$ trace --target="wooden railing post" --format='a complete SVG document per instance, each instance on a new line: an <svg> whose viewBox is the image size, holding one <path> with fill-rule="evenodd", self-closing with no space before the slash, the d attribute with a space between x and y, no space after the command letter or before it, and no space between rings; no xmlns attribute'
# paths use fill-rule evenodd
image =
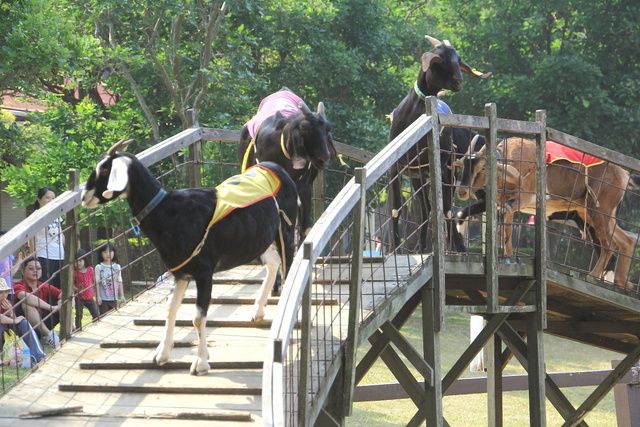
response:
<svg viewBox="0 0 640 427"><path fill-rule="evenodd" d="M497 118L497 109L496 104L492 103L485 104L485 115L489 120L489 127L487 131L486 143L487 163L487 170L486 174L488 178L486 189L486 206L489 207L486 211L486 250L485 254L486 264L487 308L487 313L497 313L499 309L498 303L499 290L497 264L498 266L498 240L500 232L497 219L498 213L496 209L491 208L497 206L497 156L496 154L497 134L496 122Z"/></svg>
<svg viewBox="0 0 640 427"><path fill-rule="evenodd" d="M343 394L344 410L343 416L351 416L353 401L353 395L355 388L355 375L357 362L356 358L357 354L358 334L360 318L362 274L364 239L364 234L366 215L366 168L355 168L355 183L360 186L360 198L354 208L353 245L353 249L349 289L349 307L348 330L345 347L344 388Z"/></svg>
<svg viewBox="0 0 640 427"><path fill-rule="evenodd" d="M202 146L200 141L199 141L189 145L189 185L193 188L198 188L202 186L201 167L202 160L201 155L201 150ZM199 118L197 110L193 109L188 109L188 116L190 127L195 128L199 127Z"/></svg>
<svg viewBox="0 0 640 427"><path fill-rule="evenodd" d="M299 370L300 376L298 386L298 426L307 426L309 419L309 406L308 401L310 377L311 345L311 333L312 323L311 318L312 280L312 276L310 273L302 299L301 306L300 350ZM305 242L302 247L303 251L303 258L311 261L313 250L313 245L309 242ZM309 262L309 268L312 268L313 262Z"/></svg>
<svg viewBox="0 0 640 427"><path fill-rule="evenodd" d="M71 335L73 324L72 301L74 293L73 288L73 272L74 262L78 245L78 208L74 206L66 215L65 228L69 231L65 236L65 251L68 262L67 268L63 268L61 272L62 298L63 303L60 312L60 338L65 339ZM69 174L68 188L71 192L79 188L79 169L70 169Z"/></svg>
<svg viewBox="0 0 640 427"><path fill-rule="evenodd" d="M434 260L433 263L433 284L437 299L434 306L435 313L438 320L436 326L438 332L444 329L445 285L444 281L445 273L444 267L445 245L445 233L447 228L445 222L443 210L443 199L439 135L438 126L437 97L429 96L426 101L426 115L432 117L432 129L427 135L429 154L429 174L431 182L429 196L432 202L430 223L433 224L432 229L433 251Z"/></svg>
<svg viewBox="0 0 640 427"><path fill-rule="evenodd" d="M430 284L423 286L422 297L423 311L424 359L427 364L433 368L433 386L425 386L425 401L427 425L443 425L443 413L442 402L443 394L441 376L441 356L440 337L445 325L445 268L444 264L445 248L445 240L444 235L446 227L443 211L443 201L439 135L438 124L437 101L436 97L431 96L426 99L426 115L432 117L432 128L427 135L429 152L430 196L432 201L431 214L433 249L433 274ZM424 378L427 385L428 378Z"/></svg>

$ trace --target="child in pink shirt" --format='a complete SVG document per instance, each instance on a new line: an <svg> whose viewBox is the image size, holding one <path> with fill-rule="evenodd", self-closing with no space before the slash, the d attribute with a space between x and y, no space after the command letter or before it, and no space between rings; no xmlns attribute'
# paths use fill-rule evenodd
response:
<svg viewBox="0 0 640 427"><path fill-rule="evenodd" d="M93 267L90 264L90 258L83 249L78 249L76 256L75 267L73 273L73 281L76 313L75 318L75 325L76 329L81 328L84 308L88 309L94 321L98 319L99 315L99 311L97 303L95 299L96 291L95 275Z"/></svg>

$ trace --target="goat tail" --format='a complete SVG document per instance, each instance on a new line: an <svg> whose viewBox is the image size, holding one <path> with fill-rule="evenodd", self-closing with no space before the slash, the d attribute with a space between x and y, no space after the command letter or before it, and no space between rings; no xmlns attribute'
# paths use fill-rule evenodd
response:
<svg viewBox="0 0 640 427"><path fill-rule="evenodd" d="M631 174L629 180L629 187L633 188L634 189L640 189L640 175L638 174Z"/></svg>

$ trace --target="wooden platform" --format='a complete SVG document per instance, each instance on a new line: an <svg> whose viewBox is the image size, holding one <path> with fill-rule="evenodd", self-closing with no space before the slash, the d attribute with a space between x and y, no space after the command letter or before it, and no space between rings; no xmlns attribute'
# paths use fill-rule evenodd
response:
<svg viewBox="0 0 640 427"><path fill-rule="evenodd" d="M86 328L66 342L48 357L47 361L1 398L0 426L79 425L156 425L161 419L162 425L211 425L212 421L226 421L225 425L261 425L261 396L262 364L270 323L277 300L272 298L266 312L266 320L255 325L250 322L252 304L263 274L262 266L248 265L217 276L213 292L214 302L209 311L208 341L211 367L209 375L198 377L189 375L189 367L195 355L196 334L191 324L194 311L195 284L190 284L184 303L179 311L175 337L176 345L172 353L172 362L160 368L152 363L155 347L162 336L167 300L174 282L168 281L151 289L113 314ZM65 414L56 414L58 410L69 412ZM46 415L30 417L30 413Z"/></svg>
<svg viewBox="0 0 640 427"><path fill-rule="evenodd" d="M623 292L614 284L595 279L587 274L549 264L547 272L547 326L544 332L563 338L625 354L633 350L640 342L640 301L636 295ZM447 307L479 305L479 300L474 295L486 296L486 279L484 275L484 264L476 257L471 256L464 258L448 257L446 283ZM499 296L501 304L507 299L520 282L532 279L533 259L519 259L513 264L500 263ZM517 331L525 332L524 313L512 313L508 321Z"/></svg>

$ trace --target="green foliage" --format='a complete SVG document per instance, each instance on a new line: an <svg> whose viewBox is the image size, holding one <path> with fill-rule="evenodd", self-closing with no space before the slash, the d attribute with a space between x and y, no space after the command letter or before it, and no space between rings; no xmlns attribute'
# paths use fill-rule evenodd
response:
<svg viewBox="0 0 640 427"><path fill-rule="evenodd" d="M0 171L0 177L8 183L6 190L11 196L21 199L24 206L33 202L38 189L45 186L54 188L58 193L65 191L68 185L69 169L76 168L80 170L80 182L85 181L92 169L89 165L94 165L97 158L117 139L116 135L128 128L120 120L106 120L101 117L101 112L96 105L86 100L78 104L75 108L71 105L58 103L54 107L34 116L34 120L22 126L11 128L23 151L19 155L25 162L20 166L8 165Z"/></svg>
<svg viewBox="0 0 640 427"><path fill-rule="evenodd" d="M197 106L202 126L238 129L253 115L261 98L285 85L303 97L312 108L324 101L335 140L376 152L387 143L389 126L386 117L408 92L418 72L420 55L430 47L423 34L450 40L467 63L493 75L484 81L468 76L464 90L446 97L455 113L482 115L485 103L496 102L500 117L531 120L536 110L547 109L548 125L636 157L640 154L640 110L636 107L639 96L640 6L623 0L517 2L510 0L429 2L378 0L342 0L258 2L248 1L229 2L216 27L209 24L221 3L122 1L31 0L5 2L0 10L0 23L3 27L0 72L4 88L17 88L41 98L44 92L55 94L57 101L31 126L6 125L0 129L0 153L10 164L1 175L10 181L10 193L31 199L33 191L44 183L64 189L69 166L85 170L102 150L118 139L131 136L136 141L129 151L138 153L158 139L174 135L185 128L185 110ZM116 102L107 105L90 91L100 83ZM212 33L210 44L203 42Z"/></svg>

